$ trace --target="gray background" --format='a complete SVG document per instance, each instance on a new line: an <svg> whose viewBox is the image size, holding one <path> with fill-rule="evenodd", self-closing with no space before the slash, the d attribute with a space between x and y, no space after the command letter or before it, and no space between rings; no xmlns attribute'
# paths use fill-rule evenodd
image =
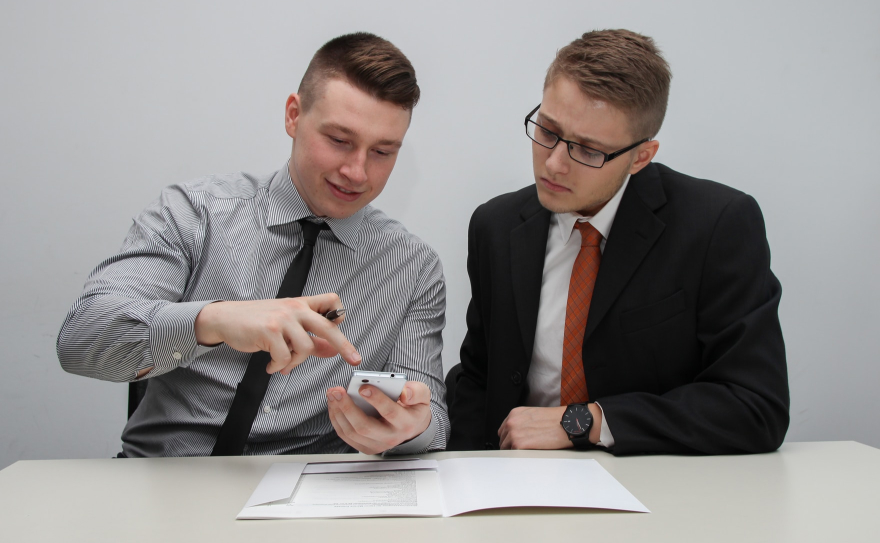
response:
<svg viewBox="0 0 880 543"><path fill-rule="evenodd" d="M0 370L0 469L20 459L109 457L120 449L119 436L125 421L127 386L65 374L56 360L55 340L60 324L94 265L117 250L133 217L167 185L212 172L268 172L283 166L291 143L283 128L283 108L314 51L328 39L346 32L368 30L390 39L408 55L417 69L423 94L394 174L376 204L435 247L443 259L448 285L448 316L443 364L448 368L457 362L469 292L465 267L467 222L473 209L488 198L532 183L529 144L522 130L522 117L540 101L543 75L556 50L589 29L626 27L655 37L674 72L671 100L657 160L685 173L722 182L754 195L764 210L775 272L785 288L780 313L787 346L792 397L792 421L787 440L855 440L880 447L877 388L880 383L880 299L876 205L880 191L875 160L880 154L880 3L873 1L704 2L690 1L419 2L295 2L287 1L5 2L0 19L0 155L3 195L0 201Z"/></svg>

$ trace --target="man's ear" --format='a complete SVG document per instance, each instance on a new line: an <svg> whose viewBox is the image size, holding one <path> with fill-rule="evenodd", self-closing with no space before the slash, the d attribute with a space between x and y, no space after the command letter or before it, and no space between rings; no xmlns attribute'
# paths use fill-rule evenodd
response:
<svg viewBox="0 0 880 543"><path fill-rule="evenodd" d="M302 113L301 98L297 93L292 93L287 99L285 111L285 127L288 134L291 138L296 138L296 129L298 121Z"/></svg>
<svg viewBox="0 0 880 543"><path fill-rule="evenodd" d="M658 152L659 146L659 142L656 140L650 140L636 148L636 157L629 170L629 175L634 175L650 163Z"/></svg>

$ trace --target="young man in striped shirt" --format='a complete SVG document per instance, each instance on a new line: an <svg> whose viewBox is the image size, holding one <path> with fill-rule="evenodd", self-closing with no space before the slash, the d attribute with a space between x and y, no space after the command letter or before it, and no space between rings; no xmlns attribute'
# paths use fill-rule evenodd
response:
<svg viewBox="0 0 880 543"><path fill-rule="evenodd" d="M207 177L168 188L136 218L120 252L97 266L65 320L58 339L58 356L65 371L116 382L149 379L146 395L123 431L123 456L185 456L217 454L217 441L252 353L265 350L272 356L264 370L272 375L238 455L361 451L413 453L445 447L449 429L444 397L441 357L446 287L437 253L369 203L381 193L394 165L420 94L413 67L396 46L372 34L356 33L331 40L315 54L298 90L287 99L285 125L293 141L291 157L279 171L263 176L242 173ZM368 418L344 392L354 366L358 369L406 373L410 379L397 402L370 386L359 391L382 415ZM302 297L274 299L290 263L306 246L303 221L321 223ZM344 306L345 317L330 322L321 314Z"/></svg>

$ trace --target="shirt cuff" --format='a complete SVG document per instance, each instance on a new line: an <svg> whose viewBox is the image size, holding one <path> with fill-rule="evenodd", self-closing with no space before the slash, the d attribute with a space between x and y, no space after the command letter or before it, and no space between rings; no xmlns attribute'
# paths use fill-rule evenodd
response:
<svg viewBox="0 0 880 543"><path fill-rule="evenodd" d="M150 377L170 371L178 367L186 367L197 357L214 348L198 345L195 336L194 326L195 320L201 310L207 305L212 304L214 300L206 301L170 303L158 311L150 324L150 360L146 361L145 367L153 366L153 369L146 375Z"/></svg>
<svg viewBox="0 0 880 543"><path fill-rule="evenodd" d="M419 435L410 440L400 444L395 447L384 452L382 455L393 455L414 454L423 452L428 449L436 434L437 430L437 425L432 411L431 419L428 428Z"/></svg>
<svg viewBox="0 0 880 543"><path fill-rule="evenodd" d="M602 415L601 420L600 438L597 445L602 447L609 448L613 447L615 442L612 434L605 418L604 411L599 403L595 401L595 403L599 408Z"/></svg>

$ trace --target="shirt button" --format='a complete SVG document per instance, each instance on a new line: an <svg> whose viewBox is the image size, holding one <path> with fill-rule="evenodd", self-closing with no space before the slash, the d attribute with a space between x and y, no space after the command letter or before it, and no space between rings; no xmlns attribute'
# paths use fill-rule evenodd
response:
<svg viewBox="0 0 880 543"><path fill-rule="evenodd" d="M269 405L265 405L263 409L264 413L269 413L273 410L272 409Z"/></svg>
<svg viewBox="0 0 880 543"><path fill-rule="evenodd" d="M179 352L174 352L172 355L172 357L176 360L181 360L182 358L182 354Z"/></svg>
<svg viewBox="0 0 880 543"><path fill-rule="evenodd" d="M511 374L510 379L514 385L518 385L521 384L522 380L522 376L520 372L516 371L515 371Z"/></svg>

